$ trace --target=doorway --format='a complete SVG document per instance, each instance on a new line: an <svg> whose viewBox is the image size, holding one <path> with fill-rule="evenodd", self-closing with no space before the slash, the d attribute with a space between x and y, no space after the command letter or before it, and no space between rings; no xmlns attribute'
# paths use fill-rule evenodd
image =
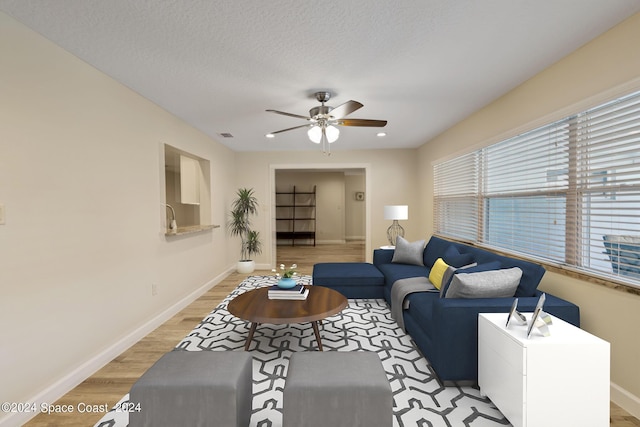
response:
<svg viewBox="0 0 640 427"><path fill-rule="evenodd" d="M351 261L357 257L361 261L370 260L370 205L367 193L371 187L369 183L368 164L316 165L297 165L272 165L270 173L271 215L271 265L276 266L280 261L279 250L286 260L290 258L312 259L316 262L334 262L344 261L339 253L349 253ZM314 240L295 242L284 239L278 239L277 230L283 230L283 219L277 220L276 207L277 197L276 193L291 193L295 184L296 191L307 192L311 189L315 189L316 197L315 203ZM288 216L282 214L282 207L279 216ZM288 233L280 233L281 237Z"/></svg>

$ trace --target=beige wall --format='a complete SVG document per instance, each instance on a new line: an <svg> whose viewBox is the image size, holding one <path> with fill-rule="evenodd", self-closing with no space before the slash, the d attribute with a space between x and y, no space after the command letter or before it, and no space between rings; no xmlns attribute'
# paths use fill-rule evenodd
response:
<svg viewBox="0 0 640 427"><path fill-rule="evenodd" d="M365 177L364 173L346 173L345 177L345 238L347 241L352 240L363 240L366 234L365 229L366 210L365 200L356 200L355 192L364 192L366 197Z"/></svg>
<svg viewBox="0 0 640 427"><path fill-rule="evenodd" d="M386 230L390 223L383 219L383 206L387 204L409 204L409 221L402 222L408 239L413 240L424 238L420 231L421 219L418 214L419 183L417 177L417 162L416 149L398 150L334 151L329 158L319 151L282 152L236 152L236 158L242 172L238 174L238 186L253 188L261 204L261 212L254 224L263 237L265 250L256 260L259 265L266 267L273 265L274 243L271 211L273 204L271 187L275 185L275 171L282 169L366 169L365 185L366 199L364 203L369 212L367 219L369 226L366 236L372 249L386 244ZM371 251L367 250L367 256L371 258Z"/></svg>
<svg viewBox="0 0 640 427"><path fill-rule="evenodd" d="M57 391L74 385L92 372L113 347L136 339L137 333L168 308L225 275L235 261L226 246L231 245L222 228L186 237L165 238L161 230L165 215L163 142L210 160L212 188L211 213L213 223L223 224L235 184L234 153L41 37L0 12L0 203L6 206L6 224L0 226L0 402L27 402L39 396L49 403ZM152 297L151 284L157 285L158 294ZM9 414L0 413L0 425Z"/></svg>
<svg viewBox="0 0 640 427"><path fill-rule="evenodd" d="M423 195L421 206L424 219L422 233L431 235L433 215L431 207L433 173L432 162L478 146L485 145L532 128L545 122L562 117L628 90L640 90L640 51L637 44L640 39L640 15L639 13L573 53L546 70L427 143L419 151L420 181L426 184L420 188ZM540 286L544 290L577 303L581 308L581 317L584 328L609 341L612 349L611 362L612 398L633 412L636 416L640 416L640 370L637 362L640 358L640 342L637 331L640 324L640 297L548 272Z"/></svg>

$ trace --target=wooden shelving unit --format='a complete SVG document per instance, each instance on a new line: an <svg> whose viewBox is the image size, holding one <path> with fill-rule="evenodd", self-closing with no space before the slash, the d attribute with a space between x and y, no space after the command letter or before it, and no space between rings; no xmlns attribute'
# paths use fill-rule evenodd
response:
<svg viewBox="0 0 640 427"><path fill-rule="evenodd" d="M316 246L316 186L313 186L312 191L298 191L294 185L292 191L280 192L276 191L276 237L279 245L283 241L287 241L290 245L295 246L297 241L304 241L308 245L312 244Z"/></svg>

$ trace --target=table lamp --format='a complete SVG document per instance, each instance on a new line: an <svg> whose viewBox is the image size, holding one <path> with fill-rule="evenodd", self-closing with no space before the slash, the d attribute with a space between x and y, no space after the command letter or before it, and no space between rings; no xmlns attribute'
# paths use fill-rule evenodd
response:
<svg viewBox="0 0 640 427"><path fill-rule="evenodd" d="M408 220L408 206L404 205L390 205L388 206L384 206L384 219L393 221L391 225L387 230L387 235L389 242L391 246L395 246L397 237L399 236L404 237L404 230L397 221L400 220Z"/></svg>

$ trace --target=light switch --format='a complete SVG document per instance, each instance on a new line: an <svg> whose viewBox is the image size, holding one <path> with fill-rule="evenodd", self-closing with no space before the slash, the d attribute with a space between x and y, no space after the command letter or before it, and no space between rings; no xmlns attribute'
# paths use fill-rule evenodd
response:
<svg viewBox="0 0 640 427"><path fill-rule="evenodd" d="M5 206L1 204L0 205L0 225L5 224Z"/></svg>

